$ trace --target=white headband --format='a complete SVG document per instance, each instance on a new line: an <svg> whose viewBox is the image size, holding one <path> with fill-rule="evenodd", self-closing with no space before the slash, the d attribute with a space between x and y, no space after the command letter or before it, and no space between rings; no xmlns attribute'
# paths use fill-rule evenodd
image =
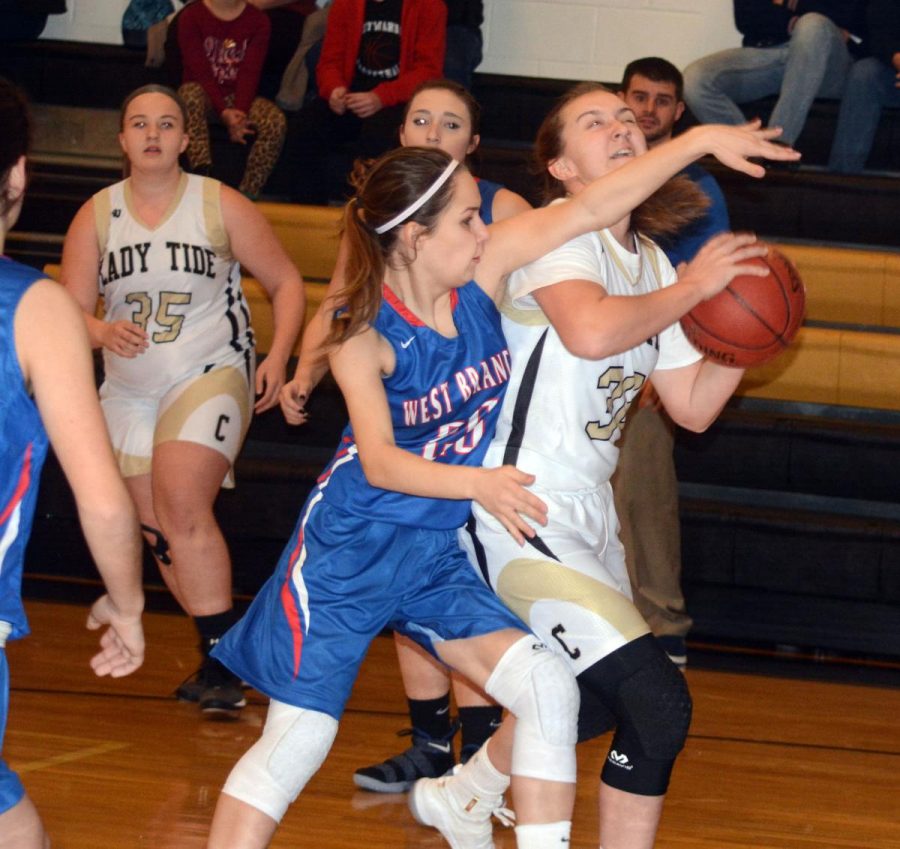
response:
<svg viewBox="0 0 900 849"><path fill-rule="evenodd" d="M390 230L407 219L423 206L444 184L459 164L458 160L452 160L437 178L433 184L416 200L392 219L376 228L375 232L380 235Z"/></svg>

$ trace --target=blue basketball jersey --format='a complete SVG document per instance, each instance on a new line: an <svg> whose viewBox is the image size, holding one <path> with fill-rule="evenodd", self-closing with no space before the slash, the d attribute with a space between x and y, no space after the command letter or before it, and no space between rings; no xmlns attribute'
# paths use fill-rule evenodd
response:
<svg viewBox="0 0 900 849"><path fill-rule="evenodd" d="M373 326L394 348L397 363L392 375L384 379L397 446L432 461L457 465L480 466L493 433L510 373L510 360L495 303L472 281L453 293L453 316L458 335L447 339L417 319L387 287ZM337 453L321 477L323 497L340 509L358 516L368 516L387 523L431 529L453 529L464 525L470 510L470 502L419 497L369 486L358 460L352 427L347 425Z"/></svg>
<svg viewBox="0 0 900 849"><path fill-rule="evenodd" d="M481 203L479 215L485 225L490 225L493 221L492 207L494 198L496 194L503 186L494 182L480 178L476 178L477 185L481 196Z"/></svg>
<svg viewBox="0 0 900 849"><path fill-rule="evenodd" d="M21 583L25 549L30 533L41 469L46 455L48 442L36 405L27 392L15 350L14 319L17 307L23 295L34 282L45 276L38 271L5 258L0 258L0 373L3 390L0 394L0 620L12 624L10 639L20 638L29 632L21 598Z"/></svg>

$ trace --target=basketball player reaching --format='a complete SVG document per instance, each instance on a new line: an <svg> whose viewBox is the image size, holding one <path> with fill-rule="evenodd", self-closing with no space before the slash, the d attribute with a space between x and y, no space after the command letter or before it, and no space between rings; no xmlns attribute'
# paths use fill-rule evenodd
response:
<svg viewBox="0 0 900 849"><path fill-rule="evenodd" d="M37 488L49 441L75 496L81 527L108 592L93 605L87 623L92 630L107 626L101 637L101 651L90 661L96 675L122 676L136 670L143 662L144 642L142 629L141 542L135 509L117 470L95 390L91 352L78 306L62 288L35 270L4 257L0 258L0 431L4 435L0 445L0 748L8 712L9 678L4 646L7 640L24 637L29 631L21 596L23 562L37 497ZM25 193L29 117L24 97L8 81L0 79L0 250L21 209ZM49 843L38 813L18 778L0 757L0 849L44 849Z"/></svg>
<svg viewBox="0 0 900 849"><path fill-rule="evenodd" d="M170 591L197 625L203 662L196 676L177 689L179 698L198 702L203 712L235 715L245 703L241 682L207 655L234 620L229 553L212 511L219 487L233 485L232 468L253 414L275 406L304 311L305 299L301 278L256 206L239 193L213 180L182 172L178 158L187 146L184 109L175 92L160 86L147 86L132 93L123 104L120 140L131 176L94 196L79 210L65 238L61 280L82 306L93 346L103 348L105 376L100 395L119 465L138 510L144 532ZM253 334L241 288L241 263L254 274L272 299L275 338L266 358L256 369ZM105 319L94 317L99 293L104 299Z"/></svg>
<svg viewBox="0 0 900 849"><path fill-rule="evenodd" d="M357 787L388 793L405 792L417 778L440 776L456 763L451 742L458 728L450 713L450 672L428 652L400 633L394 635L402 681L408 701L413 743L406 751L377 764L358 769L353 776ZM420 84L407 103L400 131L400 144L439 148L463 163L479 146L480 107L469 91L453 81L437 79ZM303 346L295 375L282 389L280 401L287 422L299 425L306 420L305 403L328 366L318 347L327 336L333 305L326 297L304 333ZM459 713L458 727L461 732L461 760L467 760L499 726L503 710L461 676L453 674L453 694ZM522 197L492 181L477 179L481 202L479 214L484 224L500 221L531 208ZM331 298L343 288L346 240L342 240L337 264L327 293Z"/></svg>
<svg viewBox="0 0 900 849"><path fill-rule="evenodd" d="M507 465L487 470L481 466L510 371L496 306L510 272L579 234L616 222L672 174L708 150L753 175L763 171L744 156L795 157L768 141L776 132L751 128L703 127L588 186L568 202L521 214L486 229L477 214L482 199L467 169L438 149L402 148L385 155L356 179L359 190L344 212L348 244L345 294L328 337L330 364L347 403L350 422L335 457L308 498L276 570L243 617L214 649L213 655L272 700L263 734L234 767L217 802L208 847L266 847L286 810L327 756L356 673L371 640L387 625L408 635L509 709L512 716L464 768L465 779L452 787L432 782L416 795L414 814L420 821L438 826L454 846L490 846L490 814L499 807L510 773L518 812L517 843L524 848L567 844L574 796L577 689L567 665L534 639L472 570L455 541L473 499L520 544L543 519L543 504L524 487L534 479ZM759 251L734 238L728 257L732 265ZM717 288L711 285L691 297L710 296Z"/></svg>
<svg viewBox="0 0 900 849"><path fill-rule="evenodd" d="M683 676L659 646L633 604L609 482L617 461L616 441L632 403L649 375L673 420L695 431L709 426L736 386L743 372L706 362L688 343L676 322L684 313L721 290L737 274L766 272L744 262L765 252L750 235L723 234L712 239L677 276L658 246L640 232L639 220L673 232L685 224L700 196L692 183L672 181L657 197L619 217L609 228L581 235L511 275L501 313L512 362L510 385L484 466L514 465L536 477L531 489L548 506L547 523L520 546L478 502L460 539L475 567L506 604L569 665L581 689L580 740L617 729L600 778L600 843L603 849L645 849L652 847L673 763L685 740L691 716L691 701ZM677 143L671 142L649 153L632 112L621 99L597 84L582 84L560 99L541 125L534 150L547 171L548 196L559 198L550 209L580 198L587 187ZM414 809L442 787L446 796L462 793L457 785L467 782L468 764L452 777L419 780L412 789L410 803Z"/></svg>

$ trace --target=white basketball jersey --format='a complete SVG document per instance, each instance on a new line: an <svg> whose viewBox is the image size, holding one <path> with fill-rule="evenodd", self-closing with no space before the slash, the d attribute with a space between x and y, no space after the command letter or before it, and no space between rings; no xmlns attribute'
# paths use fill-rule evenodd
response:
<svg viewBox="0 0 900 849"><path fill-rule="evenodd" d="M599 360L586 360L570 354L531 294L538 289L567 280L580 279L598 282L609 295L628 296L648 293L676 281L676 273L661 250L649 239L638 237L636 254L623 249L609 231L582 235L511 275L502 311L502 323L512 357L512 374L498 426L484 465L490 467L511 463L537 476L536 485L543 490L570 491L596 487L609 480L615 469L618 456L617 442L631 403L654 368L677 368L697 361L701 355L690 345L677 323L633 349Z"/></svg>
<svg viewBox="0 0 900 849"><path fill-rule="evenodd" d="M189 375L223 365L252 364L253 340L249 311L241 289L239 264L232 255L221 212L219 181L184 173L173 204L156 227L147 227L133 211L130 180L121 181L93 197L101 259L99 285L105 304L105 321L129 320L143 327L149 335L149 349L132 360L104 351L106 379L118 386L156 395Z"/></svg>

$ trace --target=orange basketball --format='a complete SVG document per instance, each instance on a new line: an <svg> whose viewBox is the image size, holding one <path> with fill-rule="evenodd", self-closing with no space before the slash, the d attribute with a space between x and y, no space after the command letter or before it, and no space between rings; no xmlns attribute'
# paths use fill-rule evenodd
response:
<svg viewBox="0 0 900 849"><path fill-rule="evenodd" d="M803 319L805 307L805 289L796 267L781 253L769 245L767 255L748 261L766 267L769 272L765 277L740 276L733 279L724 290L711 299L700 304L681 319L681 326L693 346L711 360L725 366L742 368L765 363L775 358L791 344Z"/></svg>

